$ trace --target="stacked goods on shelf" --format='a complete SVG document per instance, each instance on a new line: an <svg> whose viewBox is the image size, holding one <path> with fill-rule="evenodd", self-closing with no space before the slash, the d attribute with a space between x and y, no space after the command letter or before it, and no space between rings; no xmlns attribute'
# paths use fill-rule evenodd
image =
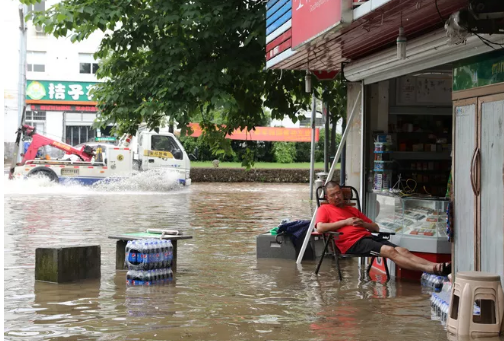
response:
<svg viewBox="0 0 504 341"><path fill-rule="evenodd" d="M173 278L173 272L171 268L173 257L173 246L170 240L156 239L145 239L143 240L135 240L127 242L125 253L125 263L128 269L126 280L127 285L138 286L147 286L163 284L170 282Z"/></svg>
<svg viewBox="0 0 504 341"><path fill-rule="evenodd" d="M374 176L373 191L376 192L388 191L391 187L392 179L392 160L390 160L390 156L392 144L392 140L390 135L377 135L376 140L378 141L374 143L374 164L373 168Z"/></svg>
<svg viewBox="0 0 504 341"><path fill-rule="evenodd" d="M452 115L440 116L430 115L427 110L424 115L394 115L395 122L390 124L389 129L392 133L397 144L396 152L392 154L398 166L397 170L403 179L413 179L416 183L415 193L444 197L446 193L446 189L451 166L451 158L450 153L452 149L451 139L452 123Z"/></svg>

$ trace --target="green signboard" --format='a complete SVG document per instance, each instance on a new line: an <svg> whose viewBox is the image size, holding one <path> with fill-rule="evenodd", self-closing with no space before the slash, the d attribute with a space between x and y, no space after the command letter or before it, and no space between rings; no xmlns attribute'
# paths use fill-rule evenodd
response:
<svg viewBox="0 0 504 341"><path fill-rule="evenodd" d="M47 101L58 101L70 103L71 102L88 102L93 101L91 91L96 82L80 82L58 81L51 81L27 80L26 97L27 100L34 100L42 102Z"/></svg>
<svg viewBox="0 0 504 341"><path fill-rule="evenodd" d="M453 75L453 91L457 91L470 89L498 83L504 82L504 53L501 51L496 51L464 60L454 64Z"/></svg>
<svg viewBox="0 0 504 341"><path fill-rule="evenodd" d="M114 142L116 141L116 137L95 137L95 142Z"/></svg>

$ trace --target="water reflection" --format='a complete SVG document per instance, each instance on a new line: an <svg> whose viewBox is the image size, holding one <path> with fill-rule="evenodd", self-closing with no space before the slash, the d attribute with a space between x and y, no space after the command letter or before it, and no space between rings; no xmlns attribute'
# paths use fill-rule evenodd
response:
<svg viewBox="0 0 504 341"><path fill-rule="evenodd" d="M403 337L412 340L447 340L446 333L439 322L431 321L428 294L422 292L418 283L402 282L376 283L360 277L356 260L341 261L344 280L340 282L331 259L324 261L319 276L314 275L316 261L307 261L299 266L289 260L255 259L255 236L274 228L283 218L304 219L311 217L314 208L308 200L307 185L271 184L195 184L189 188L176 188L166 192L112 192L90 189L36 186L26 194L17 194L13 187L5 197L4 287L4 333L7 339L68 338L110 339L209 340L395 340ZM115 241L108 239L108 235L120 232L134 232L161 227L181 230L195 238L179 242L178 271L174 281L168 285L149 287L125 287L125 272L115 270ZM102 277L100 281L59 285L34 282L34 252L36 247L75 244L82 242L102 245Z"/></svg>

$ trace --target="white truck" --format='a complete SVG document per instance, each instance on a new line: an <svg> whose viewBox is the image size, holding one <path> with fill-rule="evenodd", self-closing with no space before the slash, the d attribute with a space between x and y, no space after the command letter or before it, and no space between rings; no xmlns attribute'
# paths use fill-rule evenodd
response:
<svg viewBox="0 0 504 341"><path fill-rule="evenodd" d="M155 132L140 128L135 136L126 134L122 136L117 147L129 147L133 153L133 170L145 171L155 169L171 169L176 170L179 174L179 183L186 185L191 185L190 172L190 161L188 155L180 142L173 133L166 132Z"/></svg>
<svg viewBox="0 0 504 341"><path fill-rule="evenodd" d="M189 158L183 147L176 137L170 133L159 133L143 131L139 132L136 137L125 135L121 138L118 146L108 146L102 149L84 145L79 149L36 133L35 128L24 124L18 131L16 143L18 147L22 137L31 138L32 142L24 155L21 163L11 165L9 179L43 176L55 182L75 181L84 184L92 184L99 181L126 178L132 176L135 169L142 171L153 169L173 169L178 175L179 183L187 186L191 184L190 173L190 163ZM45 159L35 157L39 148L48 145L67 152L66 158L54 160Z"/></svg>

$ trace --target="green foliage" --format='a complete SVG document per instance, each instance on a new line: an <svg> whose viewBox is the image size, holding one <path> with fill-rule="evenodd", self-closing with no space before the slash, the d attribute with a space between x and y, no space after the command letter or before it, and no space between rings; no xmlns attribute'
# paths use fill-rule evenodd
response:
<svg viewBox="0 0 504 341"><path fill-rule="evenodd" d="M291 142L274 142L273 145L274 160L277 162L282 163L291 163L295 161L296 153L295 143Z"/></svg>
<svg viewBox="0 0 504 341"><path fill-rule="evenodd" d="M225 135L237 128L251 130L266 119L281 119L288 115L295 123L297 111L309 107L311 95L304 92L304 72L294 71L265 70L265 3L261 1L230 0L226 1L211 1L119 0L115 1L91 0L63 0L44 12L31 14L30 19L56 37L70 38L73 42L82 41L98 30L106 33L95 56L102 60L97 76L103 81L97 85L93 93L100 112L97 122L98 126L115 125L117 133L135 133L140 123L145 122L150 129L156 130L167 115L185 135L188 123L198 121L203 129L202 143L217 157L234 156L231 140L225 140ZM341 103L334 96L343 92L343 84L331 81L319 95L328 101L332 115L343 115ZM242 161L251 162L256 156L252 150L242 154ZM265 116L264 107L271 108L270 117ZM24 3L33 3L35 0L20 0ZM319 86L314 79L314 87Z"/></svg>

